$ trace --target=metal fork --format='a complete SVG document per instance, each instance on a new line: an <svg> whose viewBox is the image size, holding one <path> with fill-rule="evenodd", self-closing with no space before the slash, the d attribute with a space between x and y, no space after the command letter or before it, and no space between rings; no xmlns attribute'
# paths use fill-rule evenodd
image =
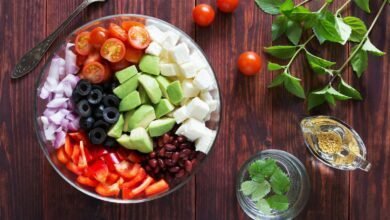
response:
<svg viewBox="0 0 390 220"><path fill-rule="evenodd" d="M21 77L27 74L33 70L40 62L47 51L53 43L63 31L72 20L82 11L89 5L96 2L104 2L108 0L84 0L72 13L58 28L45 39L28 52L22 57L12 73L10 78L16 79Z"/></svg>

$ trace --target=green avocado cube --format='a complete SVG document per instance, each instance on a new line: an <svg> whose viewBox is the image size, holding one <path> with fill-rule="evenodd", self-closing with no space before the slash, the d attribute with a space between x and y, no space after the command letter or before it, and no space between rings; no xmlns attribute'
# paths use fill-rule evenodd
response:
<svg viewBox="0 0 390 220"><path fill-rule="evenodd" d="M141 103L144 104L151 104L151 102L145 90L141 85L140 87L139 85L138 90L140 94Z"/></svg>
<svg viewBox="0 0 390 220"><path fill-rule="evenodd" d="M155 113L157 118L160 118L165 115L169 113L175 109L175 107L170 103L168 99L162 99L155 107Z"/></svg>
<svg viewBox="0 0 390 220"><path fill-rule="evenodd" d="M149 105L142 105L131 114L127 119L128 131L130 131L135 128L140 127L147 128L152 121L156 119L156 117L155 112L153 107Z"/></svg>
<svg viewBox="0 0 390 220"><path fill-rule="evenodd" d="M128 149L136 150L136 148L132 145L130 140L130 136L126 134L121 135L118 139L115 140L120 144L120 145Z"/></svg>
<svg viewBox="0 0 390 220"><path fill-rule="evenodd" d="M136 74L136 75L132 77L126 81L122 84L115 88L113 91L114 94L121 99L125 98L126 96L135 90L138 86L138 80L141 74Z"/></svg>
<svg viewBox="0 0 390 220"><path fill-rule="evenodd" d="M175 119L171 118L165 118L163 119L159 119L151 122L148 128L149 133L151 137L157 137L162 135L168 132L174 127L175 123Z"/></svg>
<svg viewBox="0 0 390 220"><path fill-rule="evenodd" d="M139 78L139 82L141 85L145 90L148 96L153 104L157 104L161 99L162 94L159 86L155 78L148 75L142 74Z"/></svg>
<svg viewBox="0 0 390 220"><path fill-rule="evenodd" d="M124 121L123 128L123 132L127 132L129 131L128 127L128 123L129 119L133 114L135 110L133 110L126 112L124 115Z"/></svg>
<svg viewBox="0 0 390 220"><path fill-rule="evenodd" d="M160 73L160 67L159 65L160 61L159 57L151 55L145 54L141 59L139 65L140 70L145 73L147 73L153 75L159 75Z"/></svg>
<svg viewBox="0 0 390 220"><path fill-rule="evenodd" d="M117 78L121 85L123 83L134 76L138 73L138 71L135 65L133 65L131 66L126 68L122 70L115 73L116 78Z"/></svg>
<svg viewBox="0 0 390 220"><path fill-rule="evenodd" d="M121 114L118 120L110 129L107 134L109 136L117 139L118 137L119 139L122 134L123 127L124 123L124 118L122 114Z"/></svg>
<svg viewBox="0 0 390 220"><path fill-rule="evenodd" d="M142 127L139 127L132 130L130 136L130 146L143 153L149 153L153 151L153 144L152 140L149 136L146 130Z"/></svg>
<svg viewBox="0 0 390 220"><path fill-rule="evenodd" d="M128 111L134 109L140 105L141 105L141 101L139 92L138 91L134 91L129 94L123 99L121 101L119 105L119 111L122 112Z"/></svg>
<svg viewBox="0 0 390 220"><path fill-rule="evenodd" d="M168 95L168 99L169 99L171 103L176 105L180 103L183 98L183 93L181 85L179 81L175 81L171 83L170 83L166 90Z"/></svg>
<svg viewBox="0 0 390 220"><path fill-rule="evenodd" d="M166 77L159 75L161 76L157 76L156 79L159 85L161 91L163 95L163 96L167 98L168 96L166 90L170 83L170 82Z"/></svg>

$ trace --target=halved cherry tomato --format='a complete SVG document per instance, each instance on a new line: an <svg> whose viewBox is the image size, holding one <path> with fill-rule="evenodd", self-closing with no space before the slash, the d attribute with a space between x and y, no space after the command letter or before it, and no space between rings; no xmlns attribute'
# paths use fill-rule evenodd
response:
<svg viewBox="0 0 390 220"><path fill-rule="evenodd" d="M126 42L127 40L127 35L125 30L118 25L113 23L110 23L108 31L109 31L109 36L115 38L116 38L122 41L122 42Z"/></svg>
<svg viewBox="0 0 390 220"><path fill-rule="evenodd" d="M114 63L110 63L110 66L112 70L116 72L117 71L123 70L124 69L129 66L130 66L130 62L125 59L122 59L121 61Z"/></svg>
<svg viewBox="0 0 390 220"><path fill-rule="evenodd" d="M80 75L81 78L84 79L88 80L92 83L96 84L101 83L107 79L109 78L107 71L105 65L104 67L101 63L94 61L89 63L84 66Z"/></svg>
<svg viewBox="0 0 390 220"><path fill-rule="evenodd" d="M238 61L238 67L241 73L248 76L254 75L260 71L262 66L262 60L260 56L257 53L250 51L246 52L245 52L240 55Z"/></svg>
<svg viewBox="0 0 390 220"><path fill-rule="evenodd" d="M200 4L195 7L194 8L192 12L193 19L197 25L204 27L211 25L212 22L214 21L215 13L214 9L209 5L207 4Z"/></svg>
<svg viewBox="0 0 390 220"><path fill-rule="evenodd" d="M85 65L92 62L101 62L102 60L102 58L100 54L100 51L98 51L95 49L91 51L90 54L89 54L84 62L84 66Z"/></svg>
<svg viewBox="0 0 390 220"><path fill-rule="evenodd" d="M103 160L96 160L92 165L88 167L86 173L88 177L92 177L96 179L98 181L102 183L105 183L107 178L109 174L109 172L108 168L106 164Z"/></svg>
<svg viewBox="0 0 390 220"><path fill-rule="evenodd" d="M81 175L82 173L82 169L78 168L73 162L69 161L66 165L67 169L69 170L77 175Z"/></svg>
<svg viewBox="0 0 390 220"><path fill-rule="evenodd" d="M151 185L145 189L145 193L148 197L167 191L169 189L169 185L167 183L164 179L162 179L157 182Z"/></svg>
<svg viewBox="0 0 390 220"><path fill-rule="evenodd" d="M92 187L96 187L99 183L99 182L95 180L85 176L79 175L76 180L78 183L88 186Z"/></svg>
<svg viewBox="0 0 390 220"><path fill-rule="evenodd" d="M123 161L118 164L116 164L114 165L116 170L119 174L125 178L130 179L136 176L140 170L141 168L140 164L136 163L137 164L131 164L127 161Z"/></svg>
<svg viewBox="0 0 390 220"><path fill-rule="evenodd" d="M146 26L144 24L136 21L124 21L121 23L121 27L126 31L129 31L130 28L134 26L138 26L142 27Z"/></svg>
<svg viewBox="0 0 390 220"><path fill-rule="evenodd" d="M95 189L98 194L103 196L108 197L114 196L115 197L119 195L120 191L119 183L115 183L111 185L102 184L101 182Z"/></svg>
<svg viewBox="0 0 390 220"><path fill-rule="evenodd" d="M126 49L125 59L130 62L135 64L139 62L141 58L144 54L145 52L144 50L136 49L130 46L129 45Z"/></svg>
<svg viewBox="0 0 390 220"><path fill-rule="evenodd" d="M119 164L120 162L120 161L116 153L110 153L105 155L104 154L103 159L106 163L110 171L116 171L115 164Z"/></svg>
<svg viewBox="0 0 390 220"><path fill-rule="evenodd" d="M142 192L143 191L154 181L152 177L148 176L147 177L138 187L137 187L132 190L132 193L136 195Z"/></svg>
<svg viewBox="0 0 390 220"><path fill-rule="evenodd" d="M90 32L85 31L78 34L75 40L75 49L78 54L83 55L88 55L92 47L90 43L89 44L90 36Z"/></svg>
<svg viewBox="0 0 390 220"><path fill-rule="evenodd" d="M76 60L76 64L79 68L80 66L81 68L82 64L83 66L88 56L84 56L84 55L77 54Z"/></svg>
<svg viewBox="0 0 390 220"><path fill-rule="evenodd" d="M111 62L118 62L122 60L125 56L126 50L125 46L123 42L115 38L111 38L107 40L106 40L101 48L100 53L101 56L107 60Z"/></svg>
<svg viewBox="0 0 390 220"><path fill-rule="evenodd" d="M148 31L143 27L138 26L134 26L130 28L128 34L128 39L131 46L137 49L145 49L149 45L151 40Z"/></svg>
<svg viewBox="0 0 390 220"><path fill-rule="evenodd" d="M132 188L139 184L141 182L145 179L147 175L144 169L142 168L140 168L139 171L135 177L129 181L122 184L122 188Z"/></svg>
<svg viewBox="0 0 390 220"><path fill-rule="evenodd" d="M69 135L66 135L65 139L64 150L67 156L70 157L71 157L71 156L73 152L73 146L71 142L71 139Z"/></svg>
<svg viewBox="0 0 390 220"><path fill-rule="evenodd" d="M58 149L57 152L57 158L61 163L66 164L69 160L69 159L65 152L64 147L62 147Z"/></svg>
<svg viewBox="0 0 390 220"><path fill-rule="evenodd" d="M217 0L217 6L219 10L226 13L230 13L234 11L238 6L239 2L239 0Z"/></svg>
<svg viewBox="0 0 390 220"><path fill-rule="evenodd" d="M96 48L100 48L103 44L108 38L108 30L102 27L97 27L91 31L89 43L94 47Z"/></svg>
<svg viewBox="0 0 390 220"><path fill-rule="evenodd" d="M73 151L71 157L72 161L74 164L78 164L80 156L80 148L78 144L74 144L73 149Z"/></svg>

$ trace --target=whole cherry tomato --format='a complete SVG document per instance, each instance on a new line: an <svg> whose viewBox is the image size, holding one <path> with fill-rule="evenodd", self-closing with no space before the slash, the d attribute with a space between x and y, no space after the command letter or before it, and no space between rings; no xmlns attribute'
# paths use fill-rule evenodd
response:
<svg viewBox="0 0 390 220"><path fill-rule="evenodd" d="M215 16L215 12L213 8L210 5L206 4L199 4L194 8L192 12L193 18L196 24L203 27L209 26L214 20Z"/></svg>
<svg viewBox="0 0 390 220"><path fill-rule="evenodd" d="M226 13L230 13L234 11L238 6L239 2L239 0L217 0L217 6L219 10Z"/></svg>
<svg viewBox="0 0 390 220"><path fill-rule="evenodd" d="M238 67L241 73L249 76L254 75L260 71L262 66L262 59L257 53L250 51L246 52L245 52L240 55L238 61Z"/></svg>

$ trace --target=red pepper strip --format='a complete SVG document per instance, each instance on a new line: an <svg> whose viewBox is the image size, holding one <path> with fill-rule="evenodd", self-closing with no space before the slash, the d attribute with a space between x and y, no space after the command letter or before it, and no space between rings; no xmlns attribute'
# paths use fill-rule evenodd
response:
<svg viewBox="0 0 390 220"><path fill-rule="evenodd" d="M83 141L80 141L80 151L81 153L78 164L79 168L86 168L87 166L87 161L85 152L84 143Z"/></svg>
<svg viewBox="0 0 390 220"><path fill-rule="evenodd" d="M110 154L105 154L103 157L103 159L106 163L110 171L116 171L115 166L115 164L119 164L120 162L119 158L118 158L116 153L108 153Z"/></svg>
<svg viewBox="0 0 390 220"><path fill-rule="evenodd" d="M66 135L65 140L65 144L64 148L65 152L69 158L70 156L71 158L71 156L73 152L73 148L70 137L68 136L70 135Z"/></svg>
<svg viewBox="0 0 390 220"><path fill-rule="evenodd" d="M82 170L77 167L73 162L69 161L66 165L67 169L76 174L76 175L80 175L82 174Z"/></svg>
<svg viewBox="0 0 390 220"><path fill-rule="evenodd" d="M109 174L109 171L107 166L103 160L96 160L92 165L88 167L86 173L88 177L92 177L94 178L101 183L105 183L107 178Z"/></svg>
<svg viewBox="0 0 390 220"><path fill-rule="evenodd" d="M57 152L57 158L61 163L66 164L69 160L69 159L64 150L64 147L62 147L58 149Z"/></svg>
<svg viewBox="0 0 390 220"><path fill-rule="evenodd" d="M162 179L157 182L149 186L145 189L145 193L147 197L149 197L157 194L162 193L168 190L169 188L169 186L165 180Z"/></svg>
<svg viewBox="0 0 390 220"><path fill-rule="evenodd" d="M99 182L95 180L88 177L86 177L81 175L77 177L76 181L81 184L92 187L96 187L99 183Z"/></svg>
<svg viewBox="0 0 390 220"><path fill-rule="evenodd" d="M147 177L138 187L133 189L132 192L135 196L136 195L142 192L152 183L153 179L152 177L148 176Z"/></svg>

